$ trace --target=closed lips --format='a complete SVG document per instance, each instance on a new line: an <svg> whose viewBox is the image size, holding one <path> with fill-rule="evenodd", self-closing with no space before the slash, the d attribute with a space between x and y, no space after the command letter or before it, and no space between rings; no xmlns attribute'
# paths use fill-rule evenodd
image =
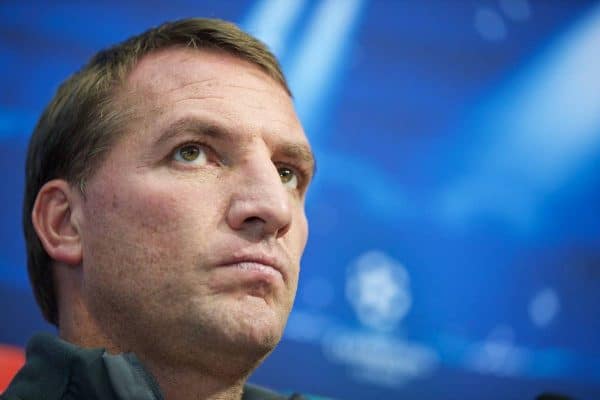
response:
<svg viewBox="0 0 600 400"><path fill-rule="evenodd" d="M271 266L260 263L248 261L240 262L233 264L231 264L243 270L253 271L257 271L262 272L273 275L281 275L280 272Z"/></svg>
<svg viewBox="0 0 600 400"><path fill-rule="evenodd" d="M285 280L286 275L285 270L282 266L283 264L278 262L275 258L263 256L250 256L246 257L235 257L220 264L222 266L226 266L235 267L247 271L255 271L264 273L275 276L281 276L281 278Z"/></svg>

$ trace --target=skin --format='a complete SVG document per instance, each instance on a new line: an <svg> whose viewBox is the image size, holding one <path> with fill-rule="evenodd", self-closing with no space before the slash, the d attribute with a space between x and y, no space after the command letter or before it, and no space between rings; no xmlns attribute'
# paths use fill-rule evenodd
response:
<svg viewBox="0 0 600 400"><path fill-rule="evenodd" d="M290 98L281 86L256 66L221 52L193 49L171 48L146 55L128 76L122 100L136 115L97 171L87 182L85 198L63 181L50 181L40 192L33 214L34 224L48 253L56 260L55 276L59 295L60 335L69 341L88 347L102 346L114 353L134 351L156 378L167 399L239 398L247 376L279 342L296 293L301 256L307 240L308 228L304 208L305 195L314 167L309 145ZM277 264L267 272L243 270L239 259L261 258L253 264Z"/></svg>

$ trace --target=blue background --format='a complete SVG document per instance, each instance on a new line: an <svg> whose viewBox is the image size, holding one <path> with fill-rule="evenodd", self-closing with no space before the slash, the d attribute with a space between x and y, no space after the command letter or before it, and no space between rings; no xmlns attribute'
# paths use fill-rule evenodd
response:
<svg viewBox="0 0 600 400"><path fill-rule="evenodd" d="M529 0L423 1L418 0L232 1L213 2L133 0L96 2L4 2L0 6L0 205L0 343L23 346L34 330L54 330L42 321L29 288L20 222L24 158L28 138L38 117L60 82L100 49L164 21L189 16L217 17L234 21L269 44L281 60L295 96L296 105L318 158L319 170L306 205L312 231L303 261L299 294L281 345L251 379L282 391L297 390L342 399L408 398L433 399L531 399L543 391L558 391L582 399L600 399L600 4L596 1Z"/></svg>

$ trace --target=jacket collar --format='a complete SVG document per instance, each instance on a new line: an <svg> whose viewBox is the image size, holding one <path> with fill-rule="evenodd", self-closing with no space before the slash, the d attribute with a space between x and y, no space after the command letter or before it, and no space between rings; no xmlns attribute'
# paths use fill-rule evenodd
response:
<svg viewBox="0 0 600 400"><path fill-rule="evenodd" d="M26 364L17 374L4 394L9 397L14 396L24 398L41 398L52 400L67 398L139 400L163 400L157 384L133 353L125 353L117 355L111 355L101 348L81 348L48 333L40 333L32 337L28 343L26 353Z"/></svg>

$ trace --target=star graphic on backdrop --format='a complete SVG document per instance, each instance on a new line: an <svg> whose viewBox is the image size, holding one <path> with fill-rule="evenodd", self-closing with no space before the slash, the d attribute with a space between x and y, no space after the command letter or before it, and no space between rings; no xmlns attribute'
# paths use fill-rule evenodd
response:
<svg viewBox="0 0 600 400"><path fill-rule="evenodd" d="M400 291L395 282L388 268L377 268L372 270L361 273L358 277L358 303L363 308L385 315L390 313L393 301Z"/></svg>

